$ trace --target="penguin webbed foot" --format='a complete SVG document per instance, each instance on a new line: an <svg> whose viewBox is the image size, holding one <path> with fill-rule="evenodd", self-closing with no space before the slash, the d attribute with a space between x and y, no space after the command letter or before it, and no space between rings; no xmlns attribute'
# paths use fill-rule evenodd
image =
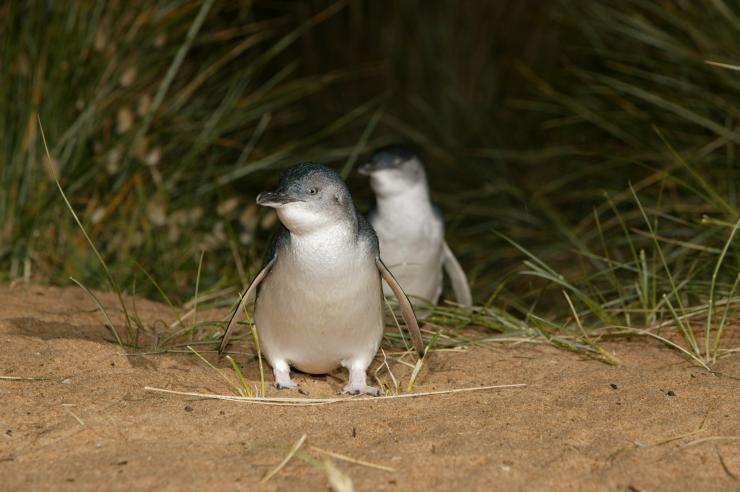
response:
<svg viewBox="0 0 740 492"><path fill-rule="evenodd" d="M274 387L279 390L288 389L288 390L292 389L296 389L300 390L297 384L291 380L286 381L288 382L276 382L274 383Z"/></svg>
<svg viewBox="0 0 740 492"><path fill-rule="evenodd" d="M378 388L367 385L368 384L357 385L350 383L343 387L342 393L352 395L365 394L376 397L380 395L380 391Z"/></svg>
<svg viewBox="0 0 740 492"><path fill-rule="evenodd" d="M349 373L349 383L343 388L342 393L355 395L360 394L367 394L371 396L380 396L380 392L378 388L367 385L367 380L366 371L370 361L364 358L358 358L358 359L343 362L342 365L348 369Z"/></svg>
<svg viewBox="0 0 740 492"><path fill-rule="evenodd" d="M274 361L273 368L273 372L275 379L274 385L276 389L282 390L283 389L295 389L299 387L290 377L290 368L287 362L281 360L277 361Z"/></svg>

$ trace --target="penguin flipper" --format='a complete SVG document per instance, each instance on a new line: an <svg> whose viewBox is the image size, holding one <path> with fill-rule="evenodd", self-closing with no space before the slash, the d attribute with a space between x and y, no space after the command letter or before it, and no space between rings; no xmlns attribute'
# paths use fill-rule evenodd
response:
<svg viewBox="0 0 740 492"><path fill-rule="evenodd" d="M239 316L242 312L248 299L255 293L259 285L267 276L271 268L274 264L278 255L274 255L271 260L265 264L261 270L256 276L243 295L237 308L233 314L228 324L219 347L219 356L226 350L231 334L237 323Z"/></svg>
<svg viewBox="0 0 740 492"><path fill-rule="evenodd" d="M398 301L401 311L403 317L415 348L420 357L424 355L425 349L418 323L411 304L408 298L395 278L380 258L376 257L375 261L383 279L389 285Z"/></svg>
<svg viewBox="0 0 740 492"><path fill-rule="evenodd" d="M449 247L445 241L443 244L444 255L443 262L444 268L449 278L458 303L464 307L468 307L472 306L472 296L468 281L464 271Z"/></svg>

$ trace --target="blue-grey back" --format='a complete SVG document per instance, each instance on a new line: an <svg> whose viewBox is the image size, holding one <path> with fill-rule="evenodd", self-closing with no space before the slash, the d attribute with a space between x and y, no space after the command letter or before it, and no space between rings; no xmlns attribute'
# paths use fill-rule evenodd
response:
<svg viewBox="0 0 740 492"><path fill-rule="evenodd" d="M379 243L377 235L374 229L367 219L362 214L357 214L358 226L358 240L365 242L369 245L371 251L377 258L379 255Z"/></svg>

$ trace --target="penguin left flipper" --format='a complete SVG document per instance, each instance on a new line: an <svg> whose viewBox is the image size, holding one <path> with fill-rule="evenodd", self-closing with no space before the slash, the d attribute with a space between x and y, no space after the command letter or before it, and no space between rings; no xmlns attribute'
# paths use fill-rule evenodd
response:
<svg viewBox="0 0 740 492"><path fill-rule="evenodd" d="M274 264L277 258L277 253L263 267L259 273L256 276L243 295L237 308L233 314L228 324L219 347L219 355L221 355L225 350L228 344L232 332L235 327L248 299L255 293L259 285L267 276L271 268Z"/></svg>
<svg viewBox="0 0 740 492"><path fill-rule="evenodd" d="M406 324L415 348L420 357L424 355L425 349L422 337L413 308L408 298L395 278L380 258L376 257L375 261L383 279L389 285L398 301L402 315Z"/></svg>
<svg viewBox="0 0 740 492"><path fill-rule="evenodd" d="M444 268L449 278L458 303L464 307L468 307L472 306L472 296L468 281L464 271L446 242L443 242L443 249L444 257L443 262Z"/></svg>

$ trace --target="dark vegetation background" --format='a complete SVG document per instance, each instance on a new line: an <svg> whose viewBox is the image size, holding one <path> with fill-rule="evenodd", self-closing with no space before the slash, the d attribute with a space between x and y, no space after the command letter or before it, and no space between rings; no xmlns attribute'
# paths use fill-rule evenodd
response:
<svg viewBox="0 0 740 492"><path fill-rule="evenodd" d="M254 273L275 217L254 205L255 194L274 185L280 168L305 159L327 163L346 174L360 208L369 205L368 185L351 171L376 146L394 141L412 142L423 152L435 198L448 216L448 239L470 276L476 301L486 305L472 321L506 332L536 329L538 334L577 329L578 320L603 327L678 328L693 353L691 323L723 328L735 317L740 249L731 234L738 216L737 159L740 83L740 9L735 2L566 0L434 1L171 1L165 2L3 1L0 8L0 278L68 284L70 275L89 287L109 288L109 281L53 182L57 178L119 286L128 291L157 297L158 286L177 303L192 298L203 251L199 285L205 301L226 306ZM52 160L45 160L38 119L42 121ZM573 331L586 346L592 342L579 331Z"/></svg>

